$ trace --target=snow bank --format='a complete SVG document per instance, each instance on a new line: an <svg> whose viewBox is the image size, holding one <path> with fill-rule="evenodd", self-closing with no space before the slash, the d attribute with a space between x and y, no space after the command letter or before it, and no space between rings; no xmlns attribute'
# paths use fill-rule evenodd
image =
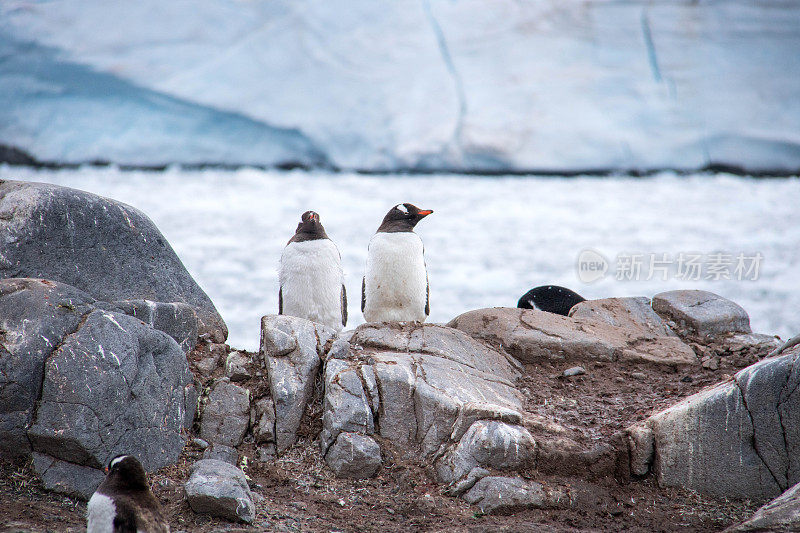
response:
<svg viewBox="0 0 800 533"><path fill-rule="evenodd" d="M716 163L754 171L800 170L800 3L791 1L713 0L640 1L546 0L536 2L457 0L378 2L356 0L282 1L208 0L109 2L100 0L39 2L12 0L0 4L0 143L21 148L38 159L71 162L99 159L128 164L199 163L332 165L344 168L387 170L402 168L523 171L604 169L699 168Z"/></svg>

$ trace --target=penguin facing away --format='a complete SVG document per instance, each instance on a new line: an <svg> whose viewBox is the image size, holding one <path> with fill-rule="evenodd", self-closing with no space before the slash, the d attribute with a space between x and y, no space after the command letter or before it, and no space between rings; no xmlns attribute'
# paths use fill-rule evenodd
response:
<svg viewBox="0 0 800 533"><path fill-rule="evenodd" d="M376 233L370 240L365 275L362 280L362 297L361 308L366 322L397 321L413 321L424 322L429 314L429 287L424 255L424 248L420 238L413 230L417 223L434 211L422 210L410 203L403 203L395 206L387 213Z"/></svg>
<svg viewBox="0 0 800 533"><path fill-rule="evenodd" d="M113 458L107 469L107 476L89 500L87 510L87 533L169 533L170 529L158 501L150 490L144 469L139 461L133 455L122 455Z"/></svg>
<svg viewBox="0 0 800 533"><path fill-rule="evenodd" d="M517 305L518 308L529 309L536 309L561 315L568 316L570 309L578 303L585 301L583 297L571 290L564 287L551 285L546 285L533 288L520 298Z"/></svg>
<svg viewBox="0 0 800 533"><path fill-rule="evenodd" d="M347 323L347 300L340 254L337 248L327 235L317 213L313 211L306 211L302 216L294 235L288 242L281 255L279 273L279 314L300 317L339 330Z"/></svg>

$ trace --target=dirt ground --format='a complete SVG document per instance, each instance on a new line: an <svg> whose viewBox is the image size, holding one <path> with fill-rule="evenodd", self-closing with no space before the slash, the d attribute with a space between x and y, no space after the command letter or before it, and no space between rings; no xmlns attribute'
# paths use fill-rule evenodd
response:
<svg viewBox="0 0 800 533"><path fill-rule="evenodd" d="M322 461L313 435L319 426L317 411L306 423L299 442L278 460L261 463L255 460L255 447L247 443L240 447L240 454L249 457L246 471L257 499L257 519L252 526L239 525L193 513L184 499L183 488L191 464L202 456L202 451L190 444L185 448L179 463L150 475L151 484L171 521L173 531L208 533L218 531L398 532L403 531L457 532L594 531L719 531L746 518L764 502L718 500L687 491L659 488L651 476L622 482L609 475L588 476L558 463L522 474L547 486L568 490L571 500L558 509L531 509L504 516L485 515L461 500L447 495L436 481L431 465L417 465L414 459L383 440L384 466L374 479L356 481L335 479ZM618 363L585 363L585 374L564 379L560 374L571 365L552 362L529 365L519 383L530 419L525 422L536 438L544 420L560 425L573 442L587 451L608 442L614 434L648 415L708 386L730 378L737 369L753 362L749 359L725 358L717 371L696 367L682 369ZM85 503L44 491L28 465L0 465L0 531L84 531Z"/></svg>

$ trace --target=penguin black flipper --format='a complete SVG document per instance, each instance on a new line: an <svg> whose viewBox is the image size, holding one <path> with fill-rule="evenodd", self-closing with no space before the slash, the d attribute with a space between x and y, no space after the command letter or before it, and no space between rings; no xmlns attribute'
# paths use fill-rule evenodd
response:
<svg viewBox="0 0 800 533"><path fill-rule="evenodd" d="M361 306L361 310L363 314L365 308L366 302L365 277L362 277L362 287Z"/></svg>
<svg viewBox="0 0 800 533"><path fill-rule="evenodd" d="M278 314L281 315L283 314L283 303L282 288L279 288L279 296L278 294L279 300L279 310Z"/></svg>
<svg viewBox="0 0 800 533"><path fill-rule="evenodd" d="M122 498L116 501L116 507L117 511L113 521L113 533L137 533L137 528L135 511Z"/></svg>
<svg viewBox="0 0 800 533"><path fill-rule="evenodd" d="M342 325L343 327L346 326L348 316L347 311L347 298L346 289L344 284L342 284L341 297L341 303Z"/></svg>
<svg viewBox="0 0 800 533"><path fill-rule="evenodd" d="M425 315L428 316L430 315L429 294L429 283L428 278L426 272L426 298L425 311Z"/></svg>

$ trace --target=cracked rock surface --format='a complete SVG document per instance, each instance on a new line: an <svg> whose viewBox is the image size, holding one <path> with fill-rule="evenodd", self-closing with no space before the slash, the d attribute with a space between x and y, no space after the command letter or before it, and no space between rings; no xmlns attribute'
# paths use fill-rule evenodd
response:
<svg viewBox="0 0 800 533"><path fill-rule="evenodd" d="M616 361L649 362L668 365L696 364L698 360L693 350L679 339L650 308L647 298L612 298L608 299L583 302L575 306L568 317L542 311L511 308L493 308L470 311L455 318L447 325L502 348L525 364L543 360L578 361Z"/></svg>
<svg viewBox="0 0 800 533"><path fill-rule="evenodd" d="M267 369L271 396L274 403L276 424L275 429L276 448L279 453L294 444L306 406L312 395L316 376L320 367L323 350L327 342L334 337L335 331L319 324L295 317L278 315L262 316L262 330L260 356Z"/></svg>
<svg viewBox="0 0 800 533"><path fill-rule="evenodd" d="M167 241L149 218L137 209L119 202L81 191L49 184L0 180L0 242L4 242L0 264L0 278L32 277L49 279L73 286L86 292L96 299L108 301L145 299L158 302L181 302L193 306L197 314L199 334L223 343L227 335L227 327L211 301L187 271Z"/></svg>
<svg viewBox="0 0 800 533"><path fill-rule="evenodd" d="M0 381L1 452L7 457L34 456L34 467L43 478L46 487L87 498L102 478L102 473L87 474L87 470L103 468L114 455L134 452L148 471L174 463L185 443L181 430L190 425L194 415L196 397L191 373L182 350L172 338L128 315L99 308L90 296L72 287L44 280L12 279L0 281L0 369L3 377Z"/></svg>
<svg viewBox="0 0 800 533"><path fill-rule="evenodd" d="M800 369L797 361L800 356L800 347L795 347L779 357L765 359L738 372L732 380L701 392L649 418L646 425L653 431L654 454L653 469L660 483L667 486L680 486L708 494L736 498L768 498L776 496L800 480L800 390Z"/></svg>
<svg viewBox="0 0 800 533"><path fill-rule="evenodd" d="M699 290L675 290L659 293L653 297L653 308L659 315L675 322L679 330L702 337L713 337L719 335L741 333L747 334L751 332L749 317L744 309L736 303L711 292Z"/></svg>

